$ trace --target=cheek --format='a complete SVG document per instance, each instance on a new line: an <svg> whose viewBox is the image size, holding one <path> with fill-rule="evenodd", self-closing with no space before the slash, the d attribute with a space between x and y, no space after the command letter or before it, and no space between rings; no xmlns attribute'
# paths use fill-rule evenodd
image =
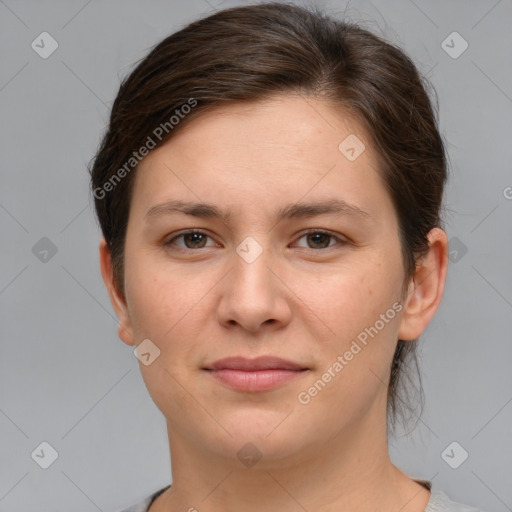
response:
<svg viewBox="0 0 512 512"><path fill-rule="evenodd" d="M305 313L309 310L311 315L315 317L319 323L324 324L324 329L332 340L344 340L351 339L364 329L374 324L394 303L400 299L401 269L400 265L392 261L385 261L377 257L365 256L364 261L337 268L333 268L312 278L310 273L300 273L288 276L288 280L293 283L292 289L303 302L302 308Z"/></svg>
<svg viewBox="0 0 512 512"><path fill-rule="evenodd" d="M327 325L329 330L324 343L322 339L316 339L322 344L318 346L321 362L318 371L328 382L329 391L317 402L323 402L342 397L346 405L353 403L350 407L357 409L374 395L389 377L389 369L395 348L400 318L401 304L399 304L402 272L400 260L387 259L377 256L367 257L364 263L347 267L335 274L326 275L308 287L303 283L300 292L309 308L315 312L319 326ZM330 374L323 373L330 369Z"/></svg>
<svg viewBox="0 0 512 512"><path fill-rule="evenodd" d="M130 270L132 278L130 283L126 286L132 324L137 343L149 338L160 350L159 356L148 366L140 364L140 371L147 388L155 403L162 411L176 410L176 404L189 404L187 393L180 383L186 382L190 372L194 369L191 365L197 353L201 353L200 340L205 338L201 333L204 323L197 316L205 313L205 292L212 287L205 284L205 280L195 276L178 275L147 261L132 262Z"/></svg>
<svg viewBox="0 0 512 512"><path fill-rule="evenodd" d="M186 287L181 279L172 278L171 276L146 274L136 285L127 290L129 299L129 307L133 323L139 336L149 337L162 342L175 332L180 330L180 325L191 312L193 306L199 302L201 297L199 293L194 293L194 280L188 281Z"/></svg>
<svg viewBox="0 0 512 512"><path fill-rule="evenodd" d="M160 362L164 361L167 367L179 367L187 358L187 353L193 353L195 344L204 337L199 335L204 325L204 316L208 313L206 308L212 308L208 300L208 293L219 279L216 273L198 273L191 268L179 271L149 255L142 256L143 251L139 251L139 256L127 258L126 265L126 275L131 277L126 286L128 304L132 325L137 343L149 337L161 350Z"/></svg>
<svg viewBox="0 0 512 512"><path fill-rule="evenodd" d="M400 266L387 266L383 261L377 261L358 271L354 267L348 272L335 276L327 276L306 293L306 286L301 293L308 298L308 305L317 315L334 333L330 333L327 344L321 341L317 346L320 365L311 379L301 391L302 395L297 397L300 404L308 404L307 410L314 415L316 411L334 424L362 416L376 397L385 395L390 366L395 348L401 307L399 302Z"/></svg>

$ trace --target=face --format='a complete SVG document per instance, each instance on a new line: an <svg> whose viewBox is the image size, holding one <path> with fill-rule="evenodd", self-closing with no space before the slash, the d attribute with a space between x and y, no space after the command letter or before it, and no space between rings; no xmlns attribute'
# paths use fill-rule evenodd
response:
<svg viewBox="0 0 512 512"><path fill-rule="evenodd" d="M149 361L159 349L159 355L150 365L139 365L150 395L168 420L169 436L211 455L235 455L249 441L270 461L320 451L328 440L341 439L364 425L385 426L387 383L396 341L404 328L402 288L404 277L397 216L378 170L378 158L359 123L317 99L286 95L265 102L232 104L199 116L169 142L149 154L137 168L125 247L125 298L116 300L122 340L131 345L151 340ZM339 147L349 135L365 143L364 151L350 139Z"/></svg>

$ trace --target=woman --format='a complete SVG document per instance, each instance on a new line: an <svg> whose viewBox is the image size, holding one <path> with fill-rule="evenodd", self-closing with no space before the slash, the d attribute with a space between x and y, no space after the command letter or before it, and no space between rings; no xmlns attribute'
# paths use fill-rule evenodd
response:
<svg viewBox="0 0 512 512"><path fill-rule="evenodd" d="M416 68L403 52L362 29L298 7L273 3L224 10L188 26L159 43L120 86L106 134L91 169L93 194L103 235L99 250L102 274L119 320L119 337L134 348L150 395L167 420L173 482L128 511L306 510L315 512L336 510L421 512L476 510L451 501L443 492L398 470L388 457L387 432L402 412L406 362L413 357L416 343L441 302L447 267L447 241L439 216L446 171L445 152L431 104Z"/></svg>

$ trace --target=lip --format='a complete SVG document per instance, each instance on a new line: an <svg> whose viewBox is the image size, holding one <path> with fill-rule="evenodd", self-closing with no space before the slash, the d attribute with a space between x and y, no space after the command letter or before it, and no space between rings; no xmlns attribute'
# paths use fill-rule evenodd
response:
<svg viewBox="0 0 512 512"><path fill-rule="evenodd" d="M295 371L307 369L299 364L291 361L276 357L268 356L261 356L261 357L250 359L242 357L230 357L221 359L215 362L205 369L214 370L222 370L226 369L233 370L251 371L270 370L293 370Z"/></svg>
<svg viewBox="0 0 512 512"><path fill-rule="evenodd" d="M241 357L231 357L222 359L215 362L205 369L218 381L222 384L234 390L246 392L256 392L267 391L278 387L303 374L308 369L295 362L275 357L262 356L254 359L249 359Z"/></svg>

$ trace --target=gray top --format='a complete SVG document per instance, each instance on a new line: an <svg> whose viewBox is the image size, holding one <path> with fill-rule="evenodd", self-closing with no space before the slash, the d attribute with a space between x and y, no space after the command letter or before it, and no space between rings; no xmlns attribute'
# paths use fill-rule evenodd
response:
<svg viewBox="0 0 512 512"><path fill-rule="evenodd" d="M443 491L432 487L431 481L417 480L416 481L428 488L431 492L430 498L424 512L481 512L479 509L460 503L452 501ZM148 512L150 505L155 501L157 497L171 486L167 486L152 494L144 500L137 504L125 509L119 512Z"/></svg>

